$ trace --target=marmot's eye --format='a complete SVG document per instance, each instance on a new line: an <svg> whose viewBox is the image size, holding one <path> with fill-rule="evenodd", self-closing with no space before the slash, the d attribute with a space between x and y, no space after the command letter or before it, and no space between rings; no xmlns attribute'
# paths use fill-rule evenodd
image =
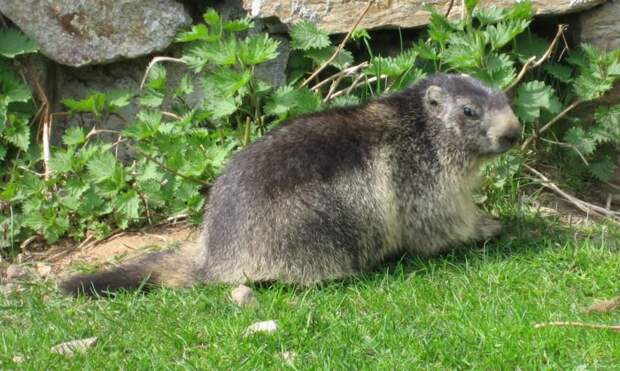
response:
<svg viewBox="0 0 620 371"><path fill-rule="evenodd" d="M470 117L474 117L475 115L475 111L470 107L466 106L463 108L463 112L465 116Z"/></svg>

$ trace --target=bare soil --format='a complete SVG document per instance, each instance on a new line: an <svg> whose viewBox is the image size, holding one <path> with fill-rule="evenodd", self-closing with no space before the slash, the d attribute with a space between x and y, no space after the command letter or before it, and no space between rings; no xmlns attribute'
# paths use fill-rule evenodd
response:
<svg viewBox="0 0 620 371"><path fill-rule="evenodd" d="M88 243L88 241L69 245L65 244L52 246L42 253L33 254L24 258L25 262L35 261L50 264L52 268L52 276L63 277L76 272L81 267L95 268L99 269L116 264L124 260L150 251L157 250L197 239L199 234L199 227L178 224L165 226L149 227L134 231L126 231L111 236L103 241Z"/></svg>

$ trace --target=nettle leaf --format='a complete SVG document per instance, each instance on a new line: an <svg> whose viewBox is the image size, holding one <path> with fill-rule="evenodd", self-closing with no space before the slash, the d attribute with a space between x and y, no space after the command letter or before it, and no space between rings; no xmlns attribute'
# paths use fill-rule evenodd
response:
<svg viewBox="0 0 620 371"><path fill-rule="evenodd" d="M307 21L302 21L292 26L290 31L291 41L291 47L294 49L308 50L312 48L318 49L330 46L331 42L327 33L327 32L318 29L314 23Z"/></svg>
<svg viewBox="0 0 620 371"><path fill-rule="evenodd" d="M486 30L486 34L493 50L497 50L503 47L526 29L529 24L529 20L515 20L513 21L509 21L501 22L495 25L488 26Z"/></svg>
<svg viewBox="0 0 620 371"><path fill-rule="evenodd" d="M565 133L564 138L565 142L573 145L581 154L586 156L592 154L596 148L596 144L594 140L590 137L589 137L582 127L572 127Z"/></svg>
<svg viewBox="0 0 620 371"><path fill-rule="evenodd" d="M588 101L598 98L611 89L613 85L613 79L605 78L601 78L591 71L586 71L576 78L573 85L575 93L581 100Z"/></svg>
<svg viewBox="0 0 620 371"><path fill-rule="evenodd" d="M14 102L28 102L31 98L31 92L27 85L20 80L14 72L0 66L0 96L4 95L3 103L7 105Z"/></svg>
<svg viewBox="0 0 620 371"><path fill-rule="evenodd" d="M239 58L244 64L255 65L277 58L278 54L277 49L280 43L279 41L272 39L266 34L262 34L260 35L253 35L245 39L240 48Z"/></svg>
<svg viewBox="0 0 620 371"><path fill-rule="evenodd" d="M4 129L3 135L6 140L17 147L23 151L27 151L30 144L30 132L27 120L24 118L19 118L15 117L15 118L11 123L6 125Z"/></svg>
<svg viewBox="0 0 620 371"><path fill-rule="evenodd" d="M156 64L155 63L149 72L147 79L146 87L156 90L161 90L165 89L167 80L167 71L165 67L160 63Z"/></svg>
<svg viewBox="0 0 620 371"><path fill-rule="evenodd" d="M202 69L210 62L207 58L207 53L205 52L208 48L208 46L201 45L189 49L188 51L184 53L181 59L187 66L191 68L193 72L198 73L202 71Z"/></svg>
<svg viewBox="0 0 620 371"><path fill-rule="evenodd" d="M315 63L320 65L327 61L333 54L337 49L333 46L323 48L319 49L310 49L305 52L305 56L313 60ZM353 55L349 51L345 49L341 49L335 58L328 64L339 69L343 69L347 67L353 63Z"/></svg>
<svg viewBox="0 0 620 371"><path fill-rule="evenodd" d="M376 56L370 60L370 65L367 71L368 74L374 76L386 75L390 77L396 77L403 73L406 69L401 68L404 67L397 64L395 58L389 57Z"/></svg>
<svg viewBox="0 0 620 371"><path fill-rule="evenodd" d="M516 20L531 19L534 14L534 10L532 2L529 0L523 1L518 1L509 8L507 9L506 18Z"/></svg>
<svg viewBox="0 0 620 371"><path fill-rule="evenodd" d="M202 82L203 83L203 87L207 93L213 95L214 90L219 95L225 97L230 97L235 94L241 89L247 85L253 75L250 70L237 71L237 70L227 67L219 67L205 77Z"/></svg>
<svg viewBox="0 0 620 371"><path fill-rule="evenodd" d="M207 107L212 114L213 119L218 119L229 116L236 112L238 108L238 103L234 98L230 97L215 97L207 101Z"/></svg>
<svg viewBox="0 0 620 371"><path fill-rule="evenodd" d="M151 108L159 108L163 102L165 97L164 93L153 89L148 88L143 91L142 95L138 99L140 105L144 107Z"/></svg>
<svg viewBox="0 0 620 371"><path fill-rule="evenodd" d="M90 177L93 182L98 183L105 181L114 177L115 175L116 169L119 165L115 157L109 152L102 152L99 156L91 158L87 165L88 170Z"/></svg>
<svg viewBox="0 0 620 371"><path fill-rule="evenodd" d="M469 14L471 14L473 10L477 5L479 1L480 0L465 0L464 3L466 9Z"/></svg>
<svg viewBox="0 0 620 371"><path fill-rule="evenodd" d="M68 146L74 146L82 144L86 141L86 135L83 127L69 127L65 132L62 138L63 143Z"/></svg>
<svg viewBox="0 0 620 371"><path fill-rule="evenodd" d="M463 28L451 22L445 17L434 11L431 11L431 15L430 20L428 27L428 33L430 38L434 41L439 43L443 46L448 40L450 35L455 31L461 31Z"/></svg>
<svg viewBox="0 0 620 371"><path fill-rule="evenodd" d="M468 33L454 33L450 35L448 47L441 55L447 64L456 69L466 69L480 67L480 64L486 54L487 39L485 34L479 31L472 31Z"/></svg>
<svg viewBox="0 0 620 371"><path fill-rule="evenodd" d="M572 82L573 69L569 66L556 63L546 63L543 65L543 69L552 76L558 80L564 83L568 83Z"/></svg>
<svg viewBox="0 0 620 371"><path fill-rule="evenodd" d="M520 84L517 90L517 94L514 102L515 106L515 112L520 119L526 122L534 122L539 118L541 109L549 107L554 93L553 89L541 81L535 80Z"/></svg>
<svg viewBox="0 0 620 371"><path fill-rule="evenodd" d="M53 172L57 174L62 174L70 172L73 168L74 150L55 150L49 164Z"/></svg>
<svg viewBox="0 0 620 371"><path fill-rule="evenodd" d="M427 42L421 40L414 44L413 49L419 57L426 60L433 61L439 60L440 56L438 50L434 46Z"/></svg>
<svg viewBox="0 0 620 371"><path fill-rule="evenodd" d="M192 26L190 31L182 32L177 35L176 40L178 42L182 42L184 43L196 41L200 41L213 42L219 40L221 36L219 35L210 34L208 27L204 24L198 24Z"/></svg>
<svg viewBox="0 0 620 371"><path fill-rule="evenodd" d="M596 109L594 116L597 125L595 128L598 135L593 138L599 142L609 142L611 141L620 142L620 105L610 106L601 106Z"/></svg>
<svg viewBox="0 0 620 371"><path fill-rule="evenodd" d="M516 70L513 62L508 54L503 53L501 54L490 54L486 63L486 68L471 70L471 75L496 87L501 89L507 87L513 81L516 76Z"/></svg>
<svg viewBox="0 0 620 371"><path fill-rule="evenodd" d="M209 8L205 13L203 16L205 23L211 26L217 26L220 24L221 20L219 15L215 9L211 8Z"/></svg>
<svg viewBox="0 0 620 371"><path fill-rule="evenodd" d="M138 174L135 178L140 182L145 182L151 180L158 181L156 182L161 182L164 177L164 173L160 170L158 165L151 161L143 161L139 166L139 170Z"/></svg>
<svg viewBox="0 0 620 371"><path fill-rule="evenodd" d="M39 47L36 41L32 39L15 29L4 29L0 31L0 55L9 58L13 58L18 55L38 52Z"/></svg>
<svg viewBox="0 0 620 371"><path fill-rule="evenodd" d="M231 20L224 22L224 29L230 32L238 32L245 31L253 27L254 27L254 22L248 17L245 18L236 20Z"/></svg>
<svg viewBox="0 0 620 371"><path fill-rule="evenodd" d="M178 86L175 90L174 95L177 97L182 97L190 94L194 92L194 86L188 75L183 75L180 82Z"/></svg>
<svg viewBox="0 0 620 371"><path fill-rule="evenodd" d="M607 73L609 76L618 77L620 76L620 62L615 62L608 66Z"/></svg>
<svg viewBox="0 0 620 371"><path fill-rule="evenodd" d="M106 104L110 112L116 112L120 109L125 107L129 105L134 95L132 92L124 90L113 90L115 91L108 92L106 98Z"/></svg>
<svg viewBox="0 0 620 371"><path fill-rule="evenodd" d="M506 11L502 9L498 8L494 6L488 7L478 7L474 9L472 14L474 18L478 20L482 26L498 23L504 19L506 15Z"/></svg>
<svg viewBox="0 0 620 371"><path fill-rule="evenodd" d="M0 161L4 160L8 150L7 147L0 143Z"/></svg>
<svg viewBox="0 0 620 371"><path fill-rule="evenodd" d="M321 100L319 96L308 88L294 88L290 86L285 86L277 89L265 107L265 113L281 117L288 117L315 111L319 109L321 105Z"/></svg>
<svg viewBox="0 0 620 371"><path fill-rule="evenodd" d="M546 40L534 34L529 33L520 34L516 39L515 47L514 51L518 58L521 63L524 63L532 57L541 58L545 53L548 48L550 43Z"/></svg>
<svg viewBox="0 0 620 371"><path fill-rule="evenodd" d="M151 137L157 134L161 125L162 116L161 112L157 111L140 111L137 115L137 119L135 123L126 128L123 132L126 136L139 140L143 140L147 138Z"/></svg>
<svg viewBox="0 0 620 371"><path fill-rule="evenodd" d="M71 112L78 113L91 113L98 117L103 111L105 107L106 99L106 95L100 92L96 92L81 100L65 99L62 101L64 105L68 107Z"/></svg>
<svg viewBox="0 0 620 371"><path fill-rule="evenodd" d="M593 162L590 162L589 170L592 175L597 179L604 182L609 180L614 173L616 164L609 156L604 156L603 158Z"/></svg>
<svg viewBox="0 0 620 371"><path fill-rule="evenodd" d="M139 218L140 200L139 196L135 190L130 190L120 194L115 198L114 203L114 209L121 215L129 220L134 220Z"/></svg>

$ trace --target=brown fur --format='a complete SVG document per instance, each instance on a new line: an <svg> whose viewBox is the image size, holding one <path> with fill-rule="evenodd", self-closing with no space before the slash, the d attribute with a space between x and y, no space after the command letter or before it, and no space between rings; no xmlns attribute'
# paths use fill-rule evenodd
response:
<svg viewBox="0 0 620 371"><path fill-rule="evenodd" d="M62 284L65 291L90 293L136 287L148 276L152 283L177 286L200 282L216 282L279 281L304 284L345 277L359 271L371 269L387 257L406 252L429 255L457 247L468 241L490 239L501 231L501 223L482 214L474 204L471 194L476 182L480 163L485 159L508 150L517 140L521 130L504 94L468 77L456 75L436 75L425 79L405 90L359 106L336 109L296 118L269 133L234 156L212 187L205 213L202 237L198 243L175 252L151 255L119 268L89 276L78 276Z"/></svg>

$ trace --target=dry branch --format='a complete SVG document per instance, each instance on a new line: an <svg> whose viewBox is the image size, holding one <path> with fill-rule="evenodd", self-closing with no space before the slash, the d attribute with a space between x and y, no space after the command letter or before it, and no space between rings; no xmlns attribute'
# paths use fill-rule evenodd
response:
<svg viewBox="0 0 620 371"><path fill-rule="evenodd" d="M357 27L369 10L373 2L369 0L369 2L364 10L360 15L357 20L337 48L330 58L326 61L305 80L301 85L302 88L307 85L311 81L325 68L336 58L339 53L344 47L353 32Z"/></svg>
<svg viewBox="0 0 620 371"><path fill-rule="evenodd" d="M166 61L178 63L184 63L182 59L162 56L157 56L159 57L154 57L148 65L146 69L142 80L140 84L140 90L142 90L150 72L150 71L156 63Z"/></svg>
<svg viewBox="0 0 620 371"><path fill-rule="evenodd" d="M358 81L366 75L360 75L358 79L350 86L346 88L336 92L335 93L331 95L330 99L332 99L344 94L348 94L354 89L362 85L370 83L375 81L381 78L387 79L389 77L385 75L382 75L378 77L376 76L368 79L364 81Z"/></svg>
<svg viewBox="0 0 620 371"><path fill-rule="evenodd" d="M512 82L504 91L509 91L521 81L527 72L542 65L549 58L560 38L564 40L564 34L568 27L568 25L560 24L557 31L555 36L551 43L543 55L537 60L535 56L528 59L517 76Z"/></svg>
<svg viewBox="0 0 620 371"><path fill-rule="evenodd" d="M611 299L598 302L590 306L587 311L589 314L594 312L599 313L607 313L612 311L620 307L620 296Z"/></svg>
<svg viewBox="0 0 620 371"><path fill-rule="evenodd" d="M35 88L36 95L41 102L42 116L41 115L42 131L42 137L44 172L44 179L48 180L51 171L49 166L49 162L51 158L50 143L50 137L53 118L50 112L50 104L44 90L37 79L31 76L30 80L31 80Z"/></svg>
<svg viewBox="0 0 620 371"><path fill-rule="evenodd" d="M322 86L331 81L342 76L350 76L359 70L369 66L369 62L362 62L360 64L346 68L326 78L309 89L316 91Z"/></svg>
<svg viewBox="0 0 620 371"><path fill-rule="evenodd" d="M524 141L521 147L521 150L525 150L531 143L534 140L556 123L567 114L583 102L584 101L578 100L568 106L547 123L541 129L534 133Z"/></svg>
<svg viewBox="0 0 620 371"><path fill-rule="evenodd" d="M561 321L556 322L540 323L534 325L534 328L559 327L575 327L593 329L600 329L612 331L616 332L620 332L620 325L606 325L600 324L579 322L569 321L565 322Z"/></svg>
<svg viewBox="0 0 620 371"><path fill-rule="evenodd" d="M539 178L542 186L552 191L563 198L588 215L593 215L601 217L608 217L613 221L620 224L620 212L609 210L582 200L564 191L543 174L530 166L525 164L524 167L532 174Z"/></svg>

